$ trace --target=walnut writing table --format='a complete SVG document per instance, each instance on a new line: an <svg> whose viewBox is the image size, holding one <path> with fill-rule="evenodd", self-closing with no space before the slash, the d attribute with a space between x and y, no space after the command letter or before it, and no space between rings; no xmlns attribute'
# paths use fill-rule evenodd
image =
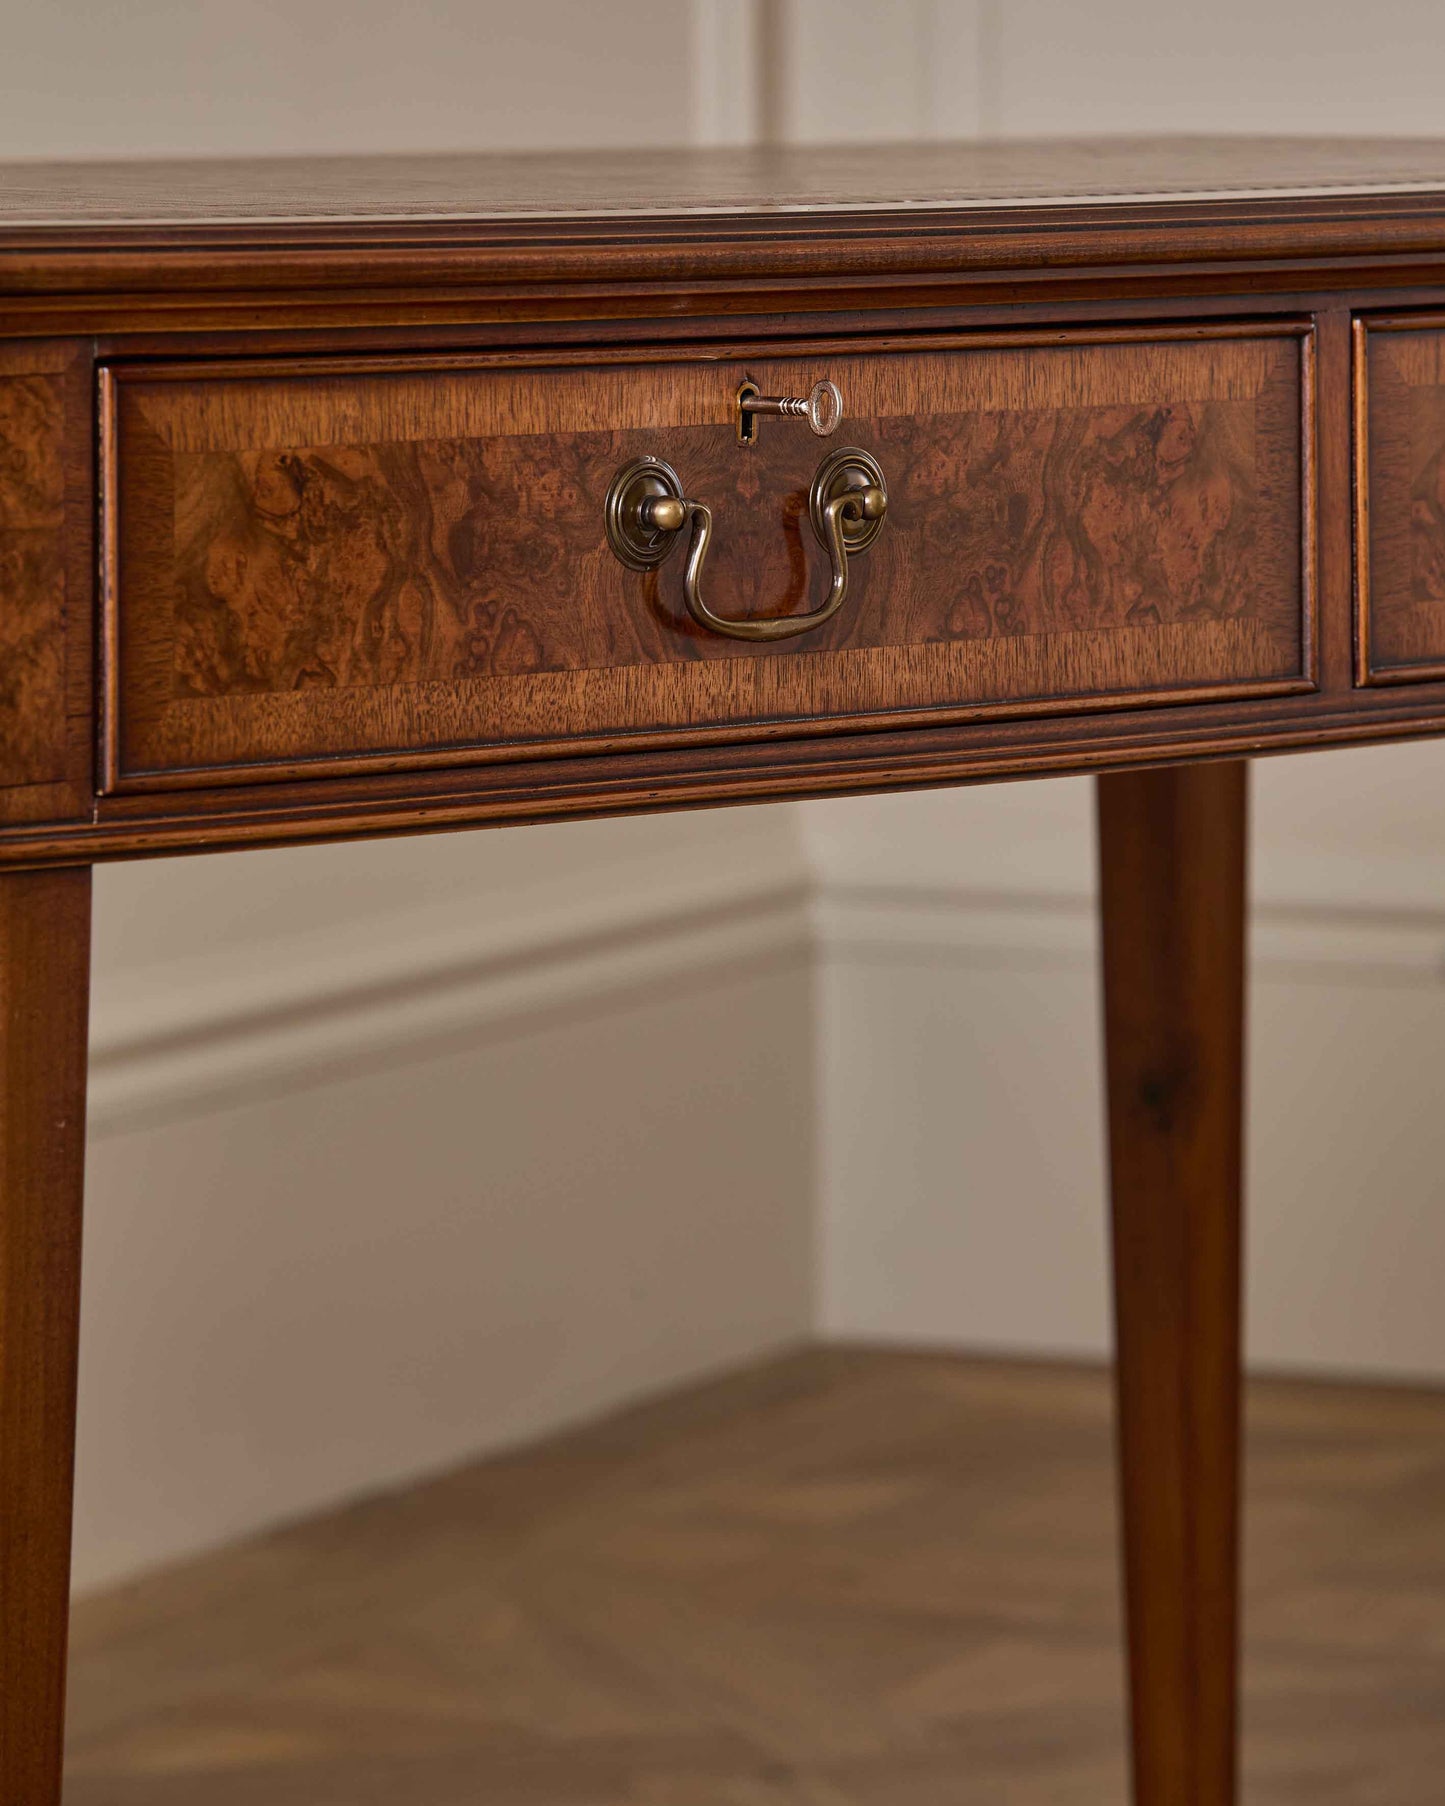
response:
<svg viewBox="0 0 1445 1806"><path fill-rule="evenodd" d="M5 1806L55 1806L60 1789L83 1151L91 864L97 859L1083 770L1099 773L1120 1432L1135 1794L1140 1806L1229 1806L1235 1776L1245 759L1272 750L1445 732L1445 144L1179 141L665 155L8 167L0 172L0 1790Z"/></svg>

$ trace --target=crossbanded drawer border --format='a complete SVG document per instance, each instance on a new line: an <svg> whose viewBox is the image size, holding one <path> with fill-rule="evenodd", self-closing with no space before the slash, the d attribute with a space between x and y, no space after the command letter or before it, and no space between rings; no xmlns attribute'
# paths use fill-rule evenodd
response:
<svg viewBox="0 0 1445 1806"><path fill-rule="evenodd" d="M838 734L1027 719L1302 695L1318 691L1316 367L1314 317L1296 313L1100 325L874 332L761 340L677 341L646 345L594 342L515 350L276 353L159 362L114 352L97 365L100 485L101 734L97 755L98 794L138 794L586 757L627 752L717 747ZM1299 345L1299 671L1260 678L1129 686L1124 688L827 711L811 717L790 713L584 732L232 760L222 763L126 766L122 753L119 520L121 485L117 419L117 387L138 377L149 384L310 376L416 375L597 366L638 366L897 352L1017 350L1289 338ZM518 678L484 676L450 681L441 688L528 681ZM882 644L831 654L850 658L892 649ZM1004 643L1000 638L959 641L973 650ZM1031 636L1041 641L1062 641L1064 634ZM400 687L420 692L425 680Z"/></svg>

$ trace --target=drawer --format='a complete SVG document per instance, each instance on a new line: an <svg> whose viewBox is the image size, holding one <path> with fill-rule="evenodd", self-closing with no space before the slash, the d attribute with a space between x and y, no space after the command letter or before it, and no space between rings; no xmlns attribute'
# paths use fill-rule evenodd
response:
<svg viewBox="0 0 1445 1806"><path fill-rule="evenodd" d="M1386 319L1356 325L1356 536L1359 645L1356 673L1361 683L1394 683L1445 678L1445 326Z"/></svg>
<svg viewBox="0 0 1445 1806"><path fill-rule="evenodd" d="M121 790L383 764L412 765L898 723L1280 691L1309 686L1307 337L1293 329L867 349L821 346L784 357L737 352L545 362L517 357L110 368L104 391L108 787ZM745 622L807 615L846 582L838 612L789 638L762 642L713 631L688 612L685 565L701 513L651 540L674 555L644 571L621 562L607 536L607 501L619 469L656 458L713 520L698 596L714 614ZM764 396L803 396L824 378L842 392L842 423L823 438L804 419L753 413L751 444L738 441L737 391L746 379ZM826 459L835 474L875 467L887 496L882 521L864 522L844 497L842 556L814 490ZM877 530L866 550L847 551L865 525Z"/></svg>

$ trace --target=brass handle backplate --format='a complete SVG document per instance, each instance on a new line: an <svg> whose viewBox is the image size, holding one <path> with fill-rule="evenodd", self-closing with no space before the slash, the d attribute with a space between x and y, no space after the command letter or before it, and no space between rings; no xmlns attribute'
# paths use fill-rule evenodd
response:
<svg viewBox="0 0 1445 1806"><path fill-rule="evenodd" d="M606 530L614 554L632 569L651 570L666 561L690 520L693 527L684 576L684 594L690 613L700 625L726 636L755 641L778 641L821 626L838 612L847 596L849 561L870 547L883 524L888 504L886 484L878 462L862 448L840 448L821 462L809 492L809 515L816 537L829 553L832 575L828 597L818 609L801 616L738 619L715 614L702 595L703 574L713 534L713 512L707 504L687 498L675 470L661 459L644 456L622 467L613 478L605 505Z"/></svg>

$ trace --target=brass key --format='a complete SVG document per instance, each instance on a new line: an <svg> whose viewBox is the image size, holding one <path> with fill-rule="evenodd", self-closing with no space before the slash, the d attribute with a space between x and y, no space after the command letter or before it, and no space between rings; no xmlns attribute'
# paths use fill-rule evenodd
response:
<svg viewBox="0 0 1445 1806"><path fill-rule="evenodd" d="M756 437L756 415L767 414L806 419L813 434L821 437L830 436L837 428L843 416L843 399L837 385L828 379L816 382L807 397L768 397L761 395L754 383L745 380L737 392L737 434L740 444L752 444Z"/></svg>

